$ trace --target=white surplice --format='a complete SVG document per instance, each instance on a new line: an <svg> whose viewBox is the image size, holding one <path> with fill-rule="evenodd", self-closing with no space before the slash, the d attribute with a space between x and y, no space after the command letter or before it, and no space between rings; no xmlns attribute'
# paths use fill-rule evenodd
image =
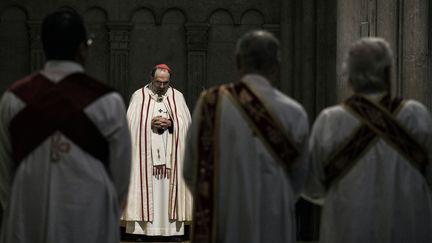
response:
<svg viewBox="0 0 432 243"><path fill-rule="evenodd" d="M220 94L220 119L216 121L218 127L219 142L216 146L219 159L216 163L219 169L216 173L216 197L214 202L217 221L215 236L215 242L222 243L236 243L241 242L256 243L277 242L296 243L295 206L307 172L307 160L308 118L302 106L276 89L262 76L249 74L241 78L246 84L260 99L267 107L271 107L272 112L280 121L286 131L300 150L300 156L295 159L292 166L287 173L282 166L254 133L243 116L227 95ZM195 177L197 163L196 158L197 148L199 113L202 103L201 98L195 108L192 125L188 138L188 143L185 162L184 177L190 188L194 188L193 182Z"/></svg>
<svg viewBox="0 0 432 243"><path fill-rule="evenodd" d="M423 105L413 100L407 100L395 118L429 154L429 163L425 176L412 166L408 160L380 137L341 179L333 183L326 192L323 182L324 178L323 163L352 133L361 123L357 118L341 106L330 107L322 111L314 124L310 140L310 150L312 162L312 171L305 188L305 194L308 199L323 205L321 220L320 242L327 243L396 243L400 242L419 243L432 242L432 199L431 195L432 175L431 159L432 155L432 116ZM378 98L370 96L371 101Z"/></svg>
<svg viewBox="0 0 432 243"><path fill-rule="evenodd" d="M3 96L0 102L0 195L1 206L5 209L0 243L26 243L69 242L118 243L120 239L119 230L120 205L124 203L127 194L130 171L131 142L127 123L125 106L120 95L115 92L109 92L98 98L85 107L82 112L91 121L93 128L98 130L108 145L108 165L104 165L100 160L87 152L62 132L55 131L44 140L20 162L13 161L12 137L9 128L14 118L32 104L27 104L8 89ZM53 84L58 85L69 75L83 72L82 66L74 62L58 61L48 61L40 74ZM88 90L80 87L85 92L73 97L64 97L69 102L62 112L74 106L75 99L83 98ZM33 119L27 120L28 124L44 125L36 115ZM51 110L41 110L39 114L43 116ZM53 147L53 141L58 143L59 147ZM28 139L32 138L33 134L29 132ZM78 135L86 139L87 134ZM53 105L47 100L45 104ZM68 125L79 126L73 123ZM69 122L62 120L63 124Z"/></svg>
<svg viewBox="0 0 432 243"><path fill-rule="evenodd" d="M132 144L133 148L131 180L127 204L122 217L125 222L127 233L166 236L183 234L183 222L192 220L192 198L180 173L183 169L184 149L187 130L191 121L190 114L182 94L173 88L169 88L163 96L159 97L150 90L147 84L146 86L136 91L132 96L128 110L127 115L132 136ZM161 115L172 120L173 132L166 130L160 135L151 129L151 118ZM170 168L170 178L157 179L153 174L153 166L163 164Z"/></svg>

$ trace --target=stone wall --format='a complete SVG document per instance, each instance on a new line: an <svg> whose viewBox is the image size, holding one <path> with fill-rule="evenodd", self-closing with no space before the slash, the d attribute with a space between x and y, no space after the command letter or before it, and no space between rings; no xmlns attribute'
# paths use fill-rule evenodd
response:
<svg viewBox="0 0 432 243"><path fill-rule="evenodd" d="M393 86L393 92L404 97L418 99L432 109L432 98L430 94L432 90L432 73L431 45L432 37L431 4L426 0L397 0L393 1L363 0L338 0L337 42L337 67L338 79L337 83L338 91L338 99L340 100L349 95L345 81L340 67L344 56L351 42L363 36L378 36L383 37L389 41L394 52L396 68L394 71L395 75Z"/></svg>
<svg viewBox="0 0 432 243"><path fill-rule="evenodd" d="M191 110L202 89L238 79L235 69L234 50L237 38L250 29L268 29L281 39L282 59L280 78L275 85L304 105L312 123L316 116L324 107L338 103L350 94L340 68L344 56L351 43L362 36L381 36L389 40L394 50L396 65L393 93L420 100L432 109L432 4L427 0L212 0L89 0L85 1L71 0L1 0L0 8L0 92L4 91L11 82L32 71L40 69L44 62L39 33L41 21L46 14L62 6L72 7L83 15L90 37L95 41L89 50L89 58L86 68L89 73L119 90L127 103L132 92L148 82L150 69L157 63L166 63L173 68L172 85L183 92ZM319 209L300 202L298 227L301 239L317 239Z"/></svg>
<svg viewBox="0 0 432 243"><path fill-rule="evenodd" d="M127 102L132 92L148 82L151 68L158 63L166 63L173 68L172 84L184 93L190 107L194 105L196 99L202 89L237 79L233 55L236 39L247 30L264 28L279 33L280 5L279 0L262 0L248 1L244 0L228 1L209 0L205 1L168 0L164 1L96 1L21 1L3 0L0 4L0 44L2 48L0 52L0 91L4 91L9 84L29 72L40 69L45 61L39 36L41 21L46 14L62 6L70 6L83 15L90 36L94 41L89 50L89 58L85 68L90 74L113 86L121 92Z"/></svg>
<svg viewBox="0 0 432 243"><path fill-rule="evenodd" d="M247 30L259 28L268 29L281 38L283 60L280 80L275 84L286 93L299 100L305 107L312 120L323 107L339 102L349 94L340 66L346 51L352 42L362 36L382 36L389 40L395 52L396 61L395 80L392 90L397 94L418 99L432 108L432 98L428 93L432 90L431 45L431 4L426 0L330 0L325 2L317 0L234 0L167 0L163 1L147 0L134 1L96 0L85 1L61 0L40 1L20 0L3 0L0 4L0 91L4 91L10 82L41 67L44 61L39 35L41 19L48 13L61 6L69 6L83 14L90 36L94 39L86 69L94 76L118 89L127 102L131 93L148 81L149 71L155 63L165 62L174 68L173 85L184 93L191 108L202 89L237 79L233 53L236 39Z"/></svg>

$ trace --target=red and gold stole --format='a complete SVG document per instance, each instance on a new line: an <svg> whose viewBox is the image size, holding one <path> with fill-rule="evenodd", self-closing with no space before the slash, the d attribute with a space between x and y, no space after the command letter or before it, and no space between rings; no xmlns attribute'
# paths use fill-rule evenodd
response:
<svg viewBox="0 0 432 243"><path fill-rule="evenodd" d="M394 116L399 111L402 106L402 99L398 98L392 98L388 95L382 98L378 104L374 103L363 97L358 95L354 95L346 100L343 104L347 110L357 117L362 123L349 137L341 146L337 146L339 149L333 152L329 157L324 164L325 179L324 183L327 188L333 183L345 175L379 138L383 139L409 161L412 165L423 173L424 168L427 161L427 154L423 149L399 123Z"/></svg>
<svg viewBox="0 0 432 243"><path fill-rule="evenodd" d="M215 231L216 223L214 208L214 193L217 191L215 187L216 183L215 180L217 172L217 159L218 107L218 99L221 93L226 94L231 99L251 128L256 136L260 139L270 152L274 158L280 162L284 168L288 170L290 166L299 155L299 151L295 146L285 129L279 121L252 90L243 82L236 83L222 86L208 91L203 95L200 115L198 134L198 164L195 195L194 196L194 216L192 234L192 242L206 243L215 242L213 232Z"/></svg>
<svg viewBox="0 0 432 243"><path fill-rule="evenodd" d="M254 92L243 82L238 82L225 86L225 87L233 101L253 131L256 136L260 139L276 160L277 160L282 164L284 168L288 170L295 159L299 155L299 151L296 147L288 133L277 117L270 108L266 106Z"/></svg>
<svg viewBox="0 0 432 243"><path fill-rule="evenodd" d="M202 95L202 105L199 112L198 129L198 140L197 167L195 183L194 202L193 224L192 227L192 242L199 243L207 243L214 242L213 233L215 224L213 223L214 219L214 184L217 162L217 134L218 132L217 123L219 91L219 87L204 91Z"/></svg>

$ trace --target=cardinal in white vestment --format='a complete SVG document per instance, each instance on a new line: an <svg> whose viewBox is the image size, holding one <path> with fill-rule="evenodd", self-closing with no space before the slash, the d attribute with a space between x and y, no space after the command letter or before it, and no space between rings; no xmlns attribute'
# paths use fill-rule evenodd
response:
<svg viewBox="0 0 432 243"><path fill-rule="evenodd" d="M387 42L380 38L363 38L353 44L347 56L345 63L348 80L354 94L340 105L327 108L321 112L314 124L310 140L310 150L312 162L312 171L305 188L305 197L323 206L321 218L320 242L327 243L419 243L432 242L432 116L425 106L414 100L406 100L390 96L391 71L393 67L392 52Z"/></svg>
<svg viewBox="0 0 432 243"><path fill-rule="evenodd" d="M126 116L126 108L120 95L109 87L85 74L83 67L87 45L85 30L81 17L75 12L69 9L61 9L47 16L42 25L42 40L47 60L44 69L13 83L3 95L0 102L0 204L5 209L0 242L5 243L116 243L120 242L119 219L127 194L130 171L131 143Z"/></svg>
<svg viewBox="0 0 432 243"><path fill-rule="evenodd" d="M279 69L279 43L273 35L265 31L252 31L243 36L237 44L237 63L241 77L240 81L212 88L203 92L193 113L193 121L188 137L184 174L185 180L194 193L194 215L192 231L192 243L237 243L241 242L258 243L279 242L296 243L295 205L307 173L307 160L308 118L302 106L272 86Z"/></svg>
<svg viewBox="0 0 432 243"><path fill-rule="evenodd" d="M184 234L184 222L191 221L192 209L191 195L184 182L183 178L180 173L183 169L184 150L186 133L191 121L190 114L184 98L180 92L169 85L172 69L165 64L157 64L151 72L151 82L133 93L127 113L132 139L133 148L131 180L127 202L122 218L126 227L126 233L154 236L172 236Z"/></svg>

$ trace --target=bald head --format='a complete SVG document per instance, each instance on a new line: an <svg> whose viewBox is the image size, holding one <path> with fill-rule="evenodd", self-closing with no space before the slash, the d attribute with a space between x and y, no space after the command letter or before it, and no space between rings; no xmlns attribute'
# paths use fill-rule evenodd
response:
<svg viewBox="0 0 432 243"><path fill-rule="evenodd" d="M154 68L152 72L152 76L151 87L153 91L154 92L159 95L164 95L169 87L170 77L170 71L164 68Z"/></svg>
<svg viewBox="0 0 432 243"><path fill-rule="evenodd" d="M265 75L272 75L273 72L277 72L280 60L279 45L279 41L269 32L262 30L255 30L247 33L240 38L237 43L236 50L237 66L240 72L244 74L249 73L259 73Z"/></svg>
<svg viewBox="0 0 432 243"><path fill-rule="evenodd" d="M357 93L373 93L389 91L391 80L391 70L393 63L393 55L388 42L381 38L371 37L366 37L354 42L349 51L344 64L344 68L353 91Z"/></svg>

